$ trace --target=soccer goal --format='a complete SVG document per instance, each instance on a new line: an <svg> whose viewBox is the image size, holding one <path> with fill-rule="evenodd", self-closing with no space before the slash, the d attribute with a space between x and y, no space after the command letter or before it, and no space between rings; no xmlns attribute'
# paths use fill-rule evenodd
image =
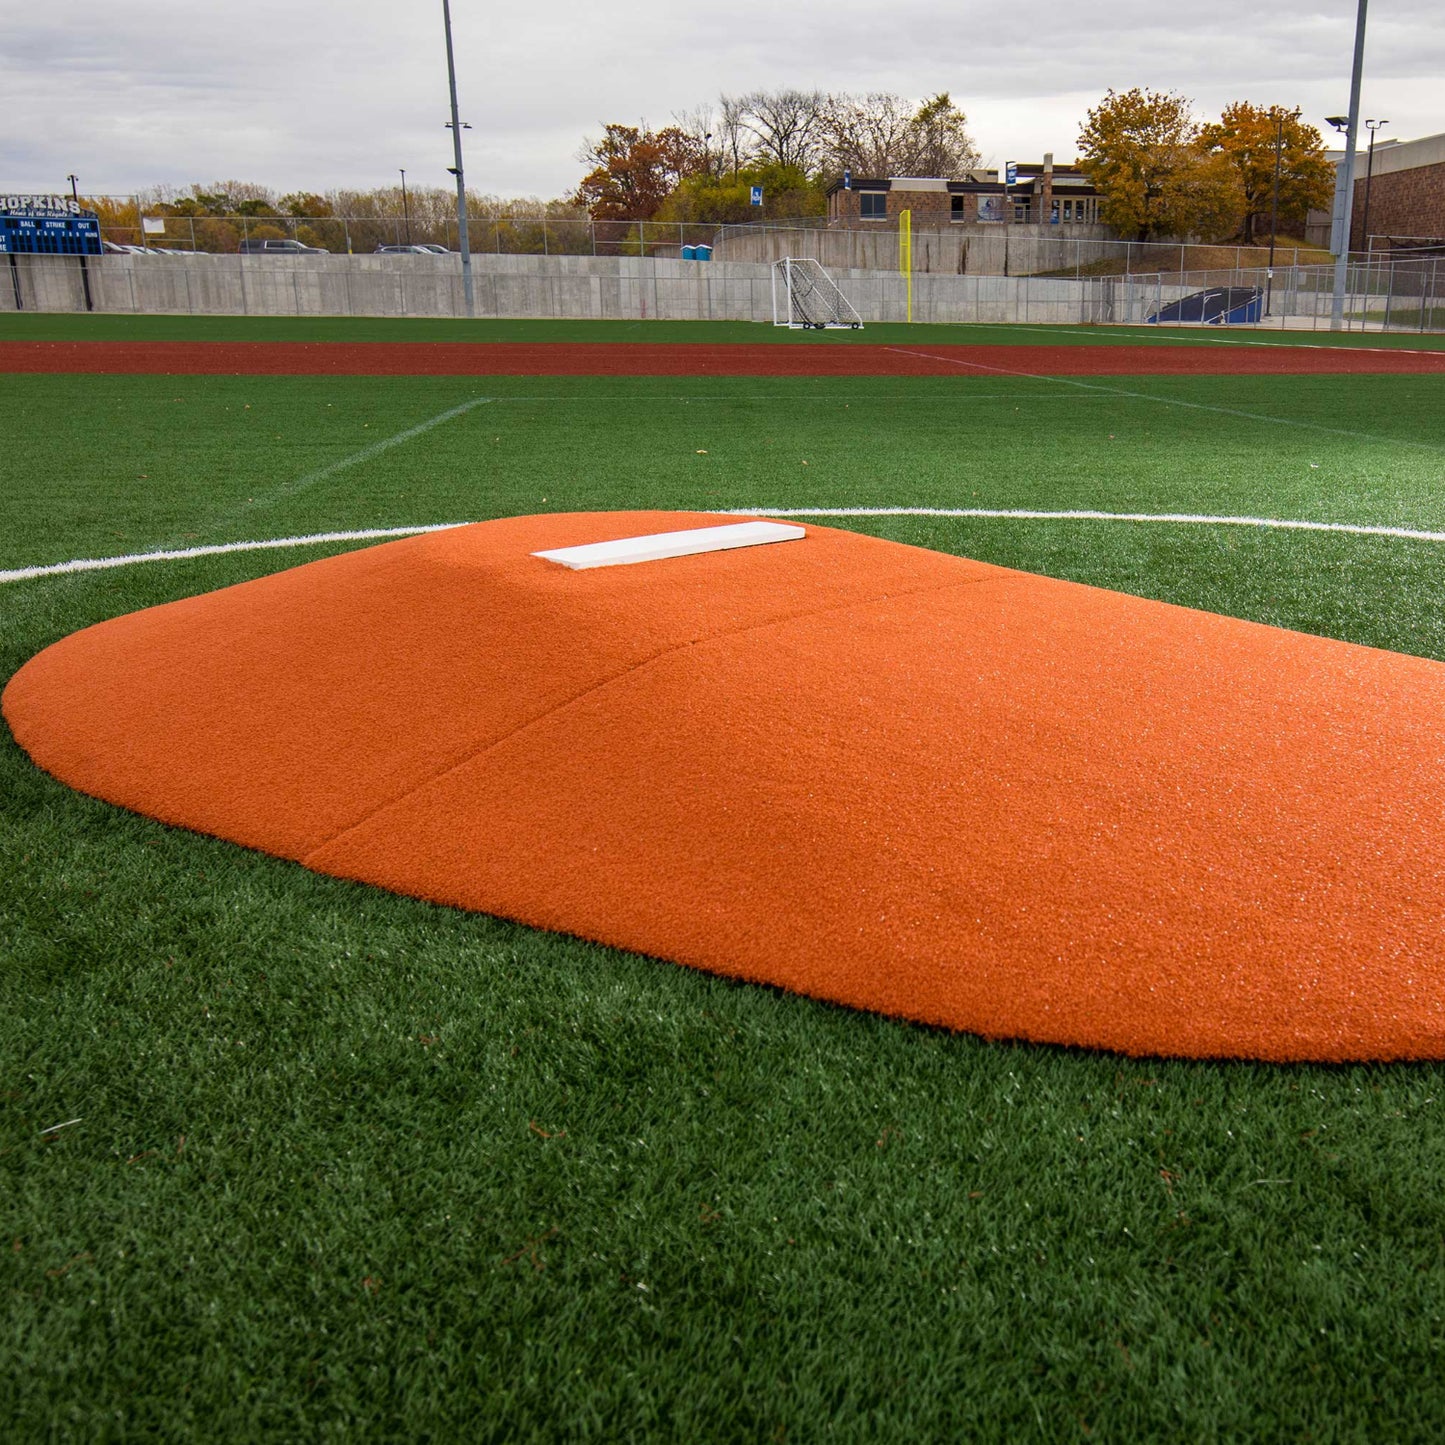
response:
<svg viewBox="0 0 1445 1445"><path fill-rule="evenodd" d="M810 258L784 258L772 264L772 296L774 325L796 329L861 328L862 322L857 312L819 262Z"/></svg>

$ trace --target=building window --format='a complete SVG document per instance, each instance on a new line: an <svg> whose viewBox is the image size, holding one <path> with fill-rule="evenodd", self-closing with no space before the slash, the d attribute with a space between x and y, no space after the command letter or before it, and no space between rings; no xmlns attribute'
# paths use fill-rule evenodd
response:
<svg viewBox="0 0 1445 1445"><path fill-rule="evenodd" d="M887 214L887 194L883 192L865 192L859 193L860 209L860 216L865 219L885 219Z"/></svg>

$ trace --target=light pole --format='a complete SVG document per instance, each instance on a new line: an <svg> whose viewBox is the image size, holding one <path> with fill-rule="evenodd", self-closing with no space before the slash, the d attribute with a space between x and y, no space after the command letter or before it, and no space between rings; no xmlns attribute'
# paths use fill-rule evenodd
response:
<svg viewBox="0 0 1445 1445"><path fill-rule="evenodd" d="M93 311L93 300L89 281L87 259L86 255L82 252L79 259L85 305L87 312ZM71 185L72 191L72 197L78 208L78 179L76 175L70 173L67 178Z"/></svg>
<svg viewBox="0 0 1445 1445"><path fill-rule="evenodd" d="M1265 314L1269 315L1272 302L1272 283L1278 219L1278 199L1283 137L1283 124L1287 114L1281 108L1275 107L1277 127L1272 195L1270 241L1267 265L1267 290ZM1287 117L1292 120L1297 120L1302 112L1297 106Z"/></svg>
<svg viewBox="0 0 1445 1445"><path fill-rule="evenodd" d="M449 7L449 0L443 0L443 13L450 99L451 119L448 125L453 131L455 165L447 169L456 177L458 226L466 315L471 318L475 314L470 252L467 224L466 199L461 140L461 130L471 128L459 121L453 49Z"/></svg>
<svg viewBox="0 0 1445 1445"><path fill-rule="evenodd" d="M1341 118L1345 121L1346 139L1344 156L1338 169L1332 231L1332 248L1335 252L1335 268L1331 315L1331 330L1343 330L1344 300L1347 286L1353 200L1353 191L1367 7L1368 0L1358 0L1349 110L1347 117L1330 118L1329 123L1335 126Z"/></svg>
<svg viewBox="0 0 1445 1445"><path fill-rule="evenodd" d="M401 194L403 209L406 244L411 244L411 237L409 219L408 199L405 180L405 168L399 168L401 180Z"/></svg>
<svg viewBox="0 0 1445 1445"><path fill-rule="evenodd" d="M1367 157L1367 171L1362 226L1362 230L1366 243L1367 252L1373 250L1369 228L1370 204L1374 152L1377 130L1390 123L1386 120L1366 119L1365 126L1370 132Z"/></svg>

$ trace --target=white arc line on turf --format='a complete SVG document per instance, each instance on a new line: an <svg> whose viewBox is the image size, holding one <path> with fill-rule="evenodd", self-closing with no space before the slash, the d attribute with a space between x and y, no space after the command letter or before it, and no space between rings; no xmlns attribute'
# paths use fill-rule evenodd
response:
<svg viewBox="0 0 1445 1445"><path fill-rule="evenodd" d="M1329 532L1445 544L1445 531L1430 531L1373 525L1201 514L1113 513L1087 510L1051 511L1024 509L958 509L915 507L889 508L766 508L744 507L724 509L714 515L765 519L783 517L877 517L906 516L952 518L1125 522L1146 524L1235 526L1268 529ZM0 572L0 585L54 575L102 570L139 564L242 552L321 545L344 541L406 537L471 525L460 522L410 527L345 531L90 559Z"/></svg>
<svg viewBox="0 0 1445 1445"><path fill-rule="evenodd" d="M887 350L900 354L958 366L994 375L1051 382L1084 390L1161 404L1366 441L1439 451L1445 444L1396 438L1252 412L1145 393L1123 388L1080 381L1073 378L992 366L982 363L897 347L888 347Z"/></svg>
<svg viewBox="0 0 1445 1445"><path fill-rule="evenodd" d="M146 563L187 559L241 552L322 545L329 543L403 537L450 529L467 523L446 523L406 527L339 531L275 539L248 541L89 559L77 559L63 563L0 571L0 584L58 575L103 570Z"/></svg>
<svg viewBox="0 0 1445 1445"><path fill-rule="evenodd" d="M1445 544L1445 531L1430 531L1374 525L1206 514L1171 514L1115 513L1094 510L960 509L916 507L882 508L736 508L731 514L763 518L786 517L899 517L908 516L971 519L1070 520L1188 525L1212 525L1339 533Z"/></svg>

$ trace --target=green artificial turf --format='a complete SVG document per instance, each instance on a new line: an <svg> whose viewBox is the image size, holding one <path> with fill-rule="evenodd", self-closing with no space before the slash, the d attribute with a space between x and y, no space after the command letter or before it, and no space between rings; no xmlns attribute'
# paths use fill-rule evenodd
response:
<svg viewBox="0 0 1445 1445"><path fill-rule="evenodd" d="M572 320L154 315L0 312L0 340L132 340L358 342L629 342L723 344L1004 345L1317 345L1414 350L1445 349L1445 336L1414 333L1342 332L1184 326L1108 326L1004 324L870 323L858 330L799 331L748 321Z"/></svg>
<svg viewBox="0 0 1445 1445"><path fill-rule="evenodd" d="M1142 1061L944 1035L346 884L82 798L34 769L5 734L0 749L0 1412L14 1440L84 1439L1429 1440L1445 1416L1445 1069L1435 1065L1326 1068ZM6 377L0 568L179 545L577 508L899 506L1212 512L1445 529L1445 378L1107 378L1084 386L987 378L799 380ZM947 551L1444 659L1445 596L1438 543L1219 527L883 516L844 524ZM0 678L76 627L341 550L335 546L169 562L0 585ZM480 395L492 400L417 432Z"/></svg>

